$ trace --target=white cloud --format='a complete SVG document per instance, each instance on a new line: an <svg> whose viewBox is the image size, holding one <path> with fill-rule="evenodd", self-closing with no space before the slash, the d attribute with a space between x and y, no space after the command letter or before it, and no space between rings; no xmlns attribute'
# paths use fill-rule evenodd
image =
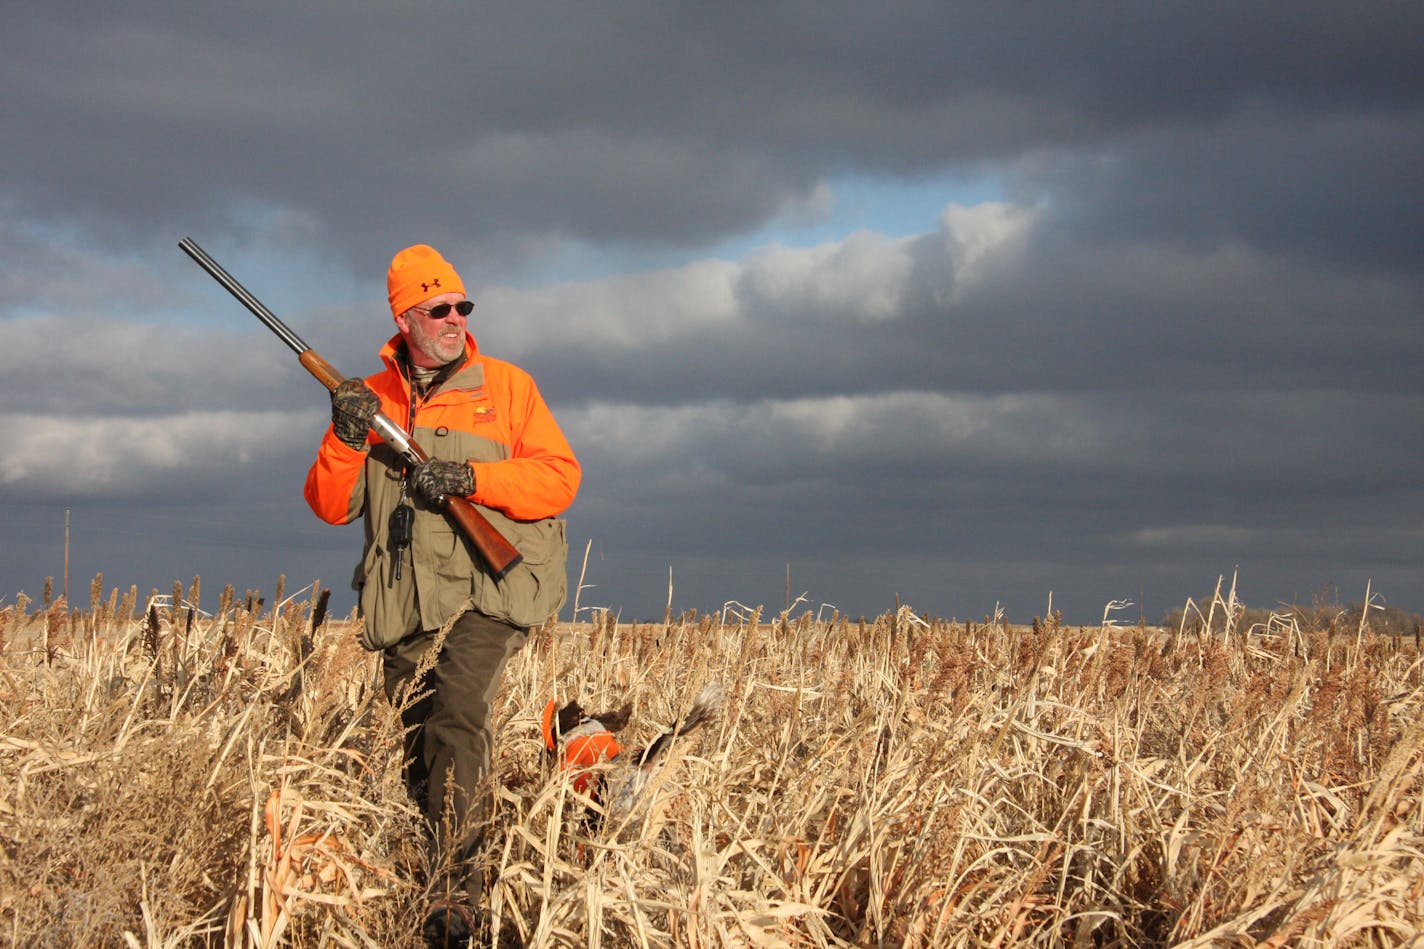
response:
<svg viewBox="0 0 1424 949"><path fill-rule="evenodd" d="M948 256L955 274L953 297L957 300L982 277L985 271L998 260L1009 256L1029 234L1038 215L1032 210L1000 202L988 202L971 207L952 204L946 208L941 217L942 229L945 235Z"/></svg>
<svg viewBox="0 0 1424 949"><path fill-rule="evenodd" d="M986 396L922 392L888 393L763 400L748 404L721 400L667 407L602 402L561 414L561 422L574 442L586 451L625 471L716 469L729 472L750 464L764 471L784 469L787 477L820 477L829 463L856 471L955 458L961 463L1029 463L1048 454L1062 461L1111 464L1104 451L1110 437L1095 422L1088 408L1074 399L1045 395Z"/></svg>
<svg viewBox="0 0 1424 949"><path fill-rule="evenodd" d="M914 238L892 238L863 230L838 241L807 248L771 247L752 256L744 267L740 283L748 298L748 304L768 313L812 311L829 316L842 316L865 322L877 322L895 317L899 312L914 263L910 248Z"/></svg>
<svg viewBox="0 0 1424 949"><path fill-rule="evenodd" d="M672 338L705 330L730 328L740 317L734 291L737 264L709 259L669 270L533 289L491 288L480 295L481 320L497 325L502 347L515 354L557 344L586 346L596 349L635 350Z"/></svg>
<svg viewBox="0 0 1424 949"><path fill-rule="evenodd" d="M200 411L145 418L114 418L25 414L0 416L0 442L8 447L0 462L0 484L14 492L40 497L65 495L96 496L119 495L152 489L155 481L177 476L212 475L219 490L243 468L306 447L314 454L325 412L231 411Z"/></svg>
<svg viewBox="0 0 1424 949"><path fill-rule="evenodd" d="M899 238L862 230L838 240L807 247L773 245L759 249L740 261L704 260L643 274L612 277L535 289L496 287L480 293L481 320L498 336L500 348L514 356L564 345L593 353L605 350L625 353L716 334L730 338L736 330L780 324L878 324L903 316L908 301L920 292L921 269L928 267L938 284L944 274L952 274L955 298L994 266L1009 263L1036 220L1035 212L995 201L971 207L951 205L942 214L940 232ZM927 250L939 259L924 260Z"/></svg>
<svg viewBox="0 0 1424 949"><path fill-rule="evenodd" d="M79 312L63 312L0 320L0 391L9 410L41 413L133 415L169 411L179 403L188 408L250 407L285 396L301 372L274 339L207 328L195 321L184 324L138 322L106 315L101 319Z"/></svg>

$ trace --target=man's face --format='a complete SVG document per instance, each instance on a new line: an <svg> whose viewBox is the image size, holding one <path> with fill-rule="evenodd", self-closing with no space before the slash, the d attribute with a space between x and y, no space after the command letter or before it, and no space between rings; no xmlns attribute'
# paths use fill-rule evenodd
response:
<svg viewBox="0 0 1424 949"><path fill-rule="evenodd" d="M463 352L467 319L452 306L466 299L465 294L453 292L436 296L426 300L406 313L395 317L395 321L406 343L413 364L422 368L436 368L449 363ZM442 318L434 319L429 312L442 304L452 304Z"/></svg>

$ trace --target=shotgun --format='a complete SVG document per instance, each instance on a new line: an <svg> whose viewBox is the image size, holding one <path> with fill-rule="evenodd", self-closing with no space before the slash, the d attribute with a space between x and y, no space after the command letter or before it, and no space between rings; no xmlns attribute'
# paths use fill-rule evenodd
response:
<svg viewBox="0 0 1424 949"><path fill-rule="evenodd" d="M329 390L335 390L345 378L309 346L193 241L185 236L178 246L292 349L298 354L300 364ZM446 496L438 504L449 514L487 563L496 579L500 579L511 569L522 561L522 555L484 516L467 498ZM429 456L399 425L381 411L371 419L371 428L412 467L427 461Z"/></svg>

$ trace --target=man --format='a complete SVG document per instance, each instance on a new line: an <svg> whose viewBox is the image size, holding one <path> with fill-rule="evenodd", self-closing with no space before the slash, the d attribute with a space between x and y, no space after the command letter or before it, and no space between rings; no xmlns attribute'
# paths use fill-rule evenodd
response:
<svg viewBox="0 0 1424 949"><path fill-rule="evenodd" d="M560 514L573 500L581 479L581 467L529 374L480 352L465 323L473 307L454 268L430 246L415 245L395 255L388 274L388 297L397 332L380 351L385 370L366 379L348 379L332 393L332 419L306 481L305 498L319 518L339 525L364 515L365 549L354 580L364 620L363 645L383 653L384 690L390 701L402 705L407 732L406 782L430 823L437 871L424 936L436 944L458 944L481 917L483 878L474 862L487 805L478 792L491 764L491 707L505 664L527 639L528 630L553 616L565 599L567 546ZM522 562L497 580L439 505L448 496L467 497L522 554ZM378 410L402 426L431 458L412 470L369 426ZM445 632L430 672L417 678L417 666Z"/></svg>

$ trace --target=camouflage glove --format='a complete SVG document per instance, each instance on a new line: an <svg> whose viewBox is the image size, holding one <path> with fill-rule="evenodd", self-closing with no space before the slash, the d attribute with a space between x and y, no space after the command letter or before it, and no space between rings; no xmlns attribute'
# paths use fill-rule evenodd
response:
<svg viewBox="0 0 1424 949"><path fill-rule="evenodd" d="M332 420L335 436L353 450L366 451L367 436L372 418L380 409L380 398L357 376L346 379L331 392Z"/></svg>
<svg viewBox="0 0 1424 949"><path fill-rule="evenodd" d="M411 476L411 482L415 489L430 502L437 502L444 497L467 497L475 492L475 476L470 464L437 459L430 459L415 468Z"/></svg>

